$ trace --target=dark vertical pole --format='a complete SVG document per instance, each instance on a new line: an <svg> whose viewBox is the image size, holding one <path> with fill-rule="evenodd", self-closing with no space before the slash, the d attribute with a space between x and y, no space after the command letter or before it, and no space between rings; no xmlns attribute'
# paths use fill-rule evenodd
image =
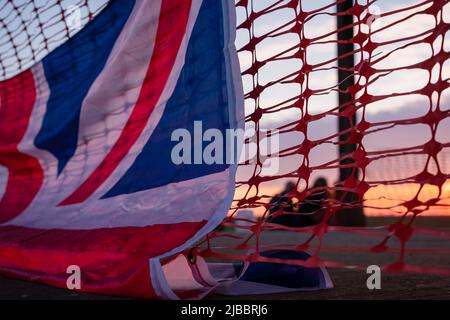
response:
<svg viewBox="0 0 450 320"><path fill-rule="evenodd" d="M342 106L340 110L341 114L349 106L344 106L352 101L353 97L350 93L346 93L347 89L354 84L354 56L353 33L353 15L347 14L342 15L337 15L337 29L344 29L338 33L338 56L343 58L338 59L339 100L339 105ZM336 224L343 225L360 226L365 224L364 213L363 215L362 206L357 205L353 208L344 208L336 213ZM339 140L342 144L339 145L339 155L342 157L353 152L357 146L353 143L342 143L348 140L349 133L339 135ZM350 192L337 192L337 196L343 203L361 204L358 194ZM343 132L356 123L356 114L351 117L339 116L339 132ZM358 173L354 167L348 168L340 168L339 181L343 181L352 176L356 178ZM345 12L352 8L353 4L353 0L346 0L337 4L337 12ZM353 159L350 157L340 161L340 165L347 165L353 163Z"/></svg>

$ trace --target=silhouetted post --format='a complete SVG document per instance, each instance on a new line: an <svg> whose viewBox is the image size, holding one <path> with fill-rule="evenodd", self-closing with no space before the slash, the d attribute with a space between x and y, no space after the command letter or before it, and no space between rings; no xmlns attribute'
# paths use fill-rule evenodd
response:
<svg viewBox="0 0 450 320"><path fill-rule="evenodd" d="M338 56L341 57L347 54L349 55L338 59L339 99L339 105L342 106L339 112L345 111L345 104L353 100L352 95L345 92L348 88L354 84L354 46L352 40L347 42L338 42ZM358 206L354 208L345 208L337 212L335 218L335 224L349 226L361 226L365 225L365 215L364 217L362 206ZM338 40L349 40L353 39L353 15L337 15L337 29L349 27L338 33ZM337 198L346 203L361 203L358 194L349 192L340 192L336 193ZM345 116L339 116L339 132L343 132L352 126L356 121L356 114L350 118ZM350 168L340 168L339 181L343 181L352 176L357 178L358 172L354 167ZM350 143L344 143L339 145L339 152L340 158L352 152L357 148L356 144ZM347 0L337 4L337 12L345 12L352 8L353 0ZM344 142L349 138L349 133L339 135L339 141ZM349 164L354 162L352 158L346 158L339 163L342 165Z"/></svg>

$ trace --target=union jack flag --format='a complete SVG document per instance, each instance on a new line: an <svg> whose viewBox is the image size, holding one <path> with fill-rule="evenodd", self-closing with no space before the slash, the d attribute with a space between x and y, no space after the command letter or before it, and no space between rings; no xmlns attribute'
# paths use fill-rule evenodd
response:
<svg viewBox="0 0 450 320"><path fill-rule="evenodd" d="M161 259L175 254L189 247L218 225L226 214L233 196L236 166L232 164L174 164L170 158L173 145L170 135L177 127L193 131L194 121L202 121L204 129L213 128L223 131L241 126L243 105L240 75L234 43L235 33L234 2L229 0L155 0L149 1L113 0L85 27L31 68L8 80L0 82L0 274L66 287L67 265L78 265L83 272L82 291L150 298L172 297L162 270Z"/></svg>

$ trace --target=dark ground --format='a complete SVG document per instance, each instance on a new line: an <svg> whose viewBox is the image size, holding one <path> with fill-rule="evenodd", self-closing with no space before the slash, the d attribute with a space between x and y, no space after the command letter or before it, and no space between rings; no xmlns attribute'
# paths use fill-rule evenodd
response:
<svg viewBox="0 0 450 320"><path fill-rule="evenodd" d="M415 274L407 273L397 274L383 273L381 282L382 290L368 290L366 286L366 280L368 276L364 270L358 269L328 269L334 284L333 289L319 291L233 297L214 295L208 299L284 299L308 300L313 299L450 299L450 277L426 274ZM111 297L81 293L13 279L0 278L0 299L46 299L89 300L107 299ZM373 264L384 264L395 261L396 255L390 254L384 254L341 252L323 252L320 257L325 260L340 261L350 264L368 265ZM376 243L379 239L344 233L334 233L328 235L325 242L327 246L366 247ZM416 265L450 268L450 254L443 255L431 254L425 255L409 254L405 257L407 262ZM420 235L412 238L408 246L412 248L431 248L450 249L449 240ZM280 244L299 243L299 235L294 235L283 232L270 232L265 236L264 243L275 243ZM450 232L450 218L425 218L417 224L426 227L436 227L443 231ZM390 221L375 219L371 219L369 224L383 224ZM392 241L391 246L396 247L396 242Z"/></svg>
<svg viewBox="0 0 450 320"><path fill-rule="evenodd" d="M279 294L263 295L242 296L234 297L215 295L208 298L213 300L236 299L262 300L267 299L295 300L332 299L443 299L450 300L450 281L449 277L443 277L427 275L407 274L386 274L382 276L382 290L368 290L365 286L367 275L362 271L335 269L330 269L329 272L334 282L335 288L333 289L310 292L284 293ZM0 300L18 299L22 300L35 299L45 299L84 300L97 300L110 299L111 297L97 295L77 293L67 290L11 279L0 278L1 289L0 294Z"/></svg>

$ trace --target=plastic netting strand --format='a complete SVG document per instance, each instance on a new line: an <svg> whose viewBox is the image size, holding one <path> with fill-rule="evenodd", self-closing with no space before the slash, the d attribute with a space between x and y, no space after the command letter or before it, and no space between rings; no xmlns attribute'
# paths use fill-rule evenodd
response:
<svg viewBox="0 0 450 320"><path fill-rule="evenodd" d="M404 1L387 3L383 1L357 1L343 11L335 9L346 2L282 0L275 1L241 0L236 3L238 14L238 48L245 91L246 127L254 130L256 139L245 141L255 146L254 162L247 159L241 164L233 206L221 229L211 234L198 251L204 256L225 259L282 262L313 266L360 267L373 263L385 266L386 270L449 274L448 261L437 258L448 255L449 232L413 227L419 215L444 215L450 213L449 162L450 151L449 62L449 6L446 0ZM307 262L283 261L267 257L260 253L269 249L292 250L307 250L313 255ZM370 228L354 226L363 224L362 209L366 215L390 215L398 218L386 225ZM415 236L439 239L435 248L411 239ZM425 263L407 263L408 253L425 255ZM279 142L270 152L262 141L276 135ZM336 27L337 16L351 16L353 23ZM350 44L350 51L337 51L338 45ZM353 38L337 36L353 28ZM355 58L350 67L338 61ZM338 99L338 95L351 97L347 99ZM344 120L344 128L337 125Z"/></svg>
<svg viewBox="0 0 450 320"><path fill-rule="evenodd" d="M2 0L0 4L0 80L8 79L32 66L61 44L67 40L80 30L90 21L110 2L106 0L60 0L30 1L16 0L12 1Z"/></svg>

